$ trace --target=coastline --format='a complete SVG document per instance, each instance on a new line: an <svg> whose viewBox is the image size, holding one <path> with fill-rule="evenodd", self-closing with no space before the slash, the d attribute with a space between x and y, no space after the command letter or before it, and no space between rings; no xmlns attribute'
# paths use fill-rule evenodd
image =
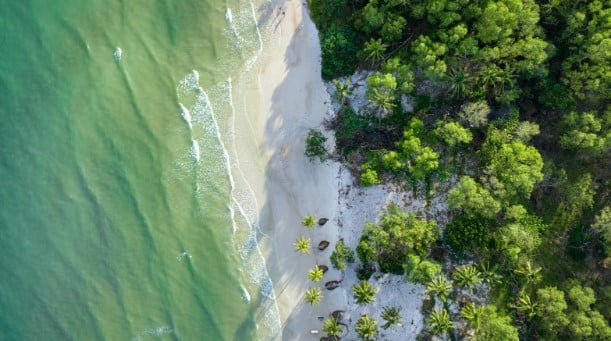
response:
<svg viewBox="0 0 611 341"><path fill-rule="evenodd" d="M326 164L309 162L304 153L305 137L309 129L319 127L330 110L330 99L320 74L321 62L318 33L310 18L305 3L296 0L274 2L268 18L269 31L268 52L261 64L259 110L260 118L254 125L263 134L261 152L266 160L263 204L260 208L261 249L264 254L268 271L273 281L282 327L282 340L318 340L322 335L322 323L317 316L327 316L334 310L343 309L347 303L341 290L330 291L324 290L324 282L332 280L341 280L341 273L332 268L328 258L338 237L337 217L339 164L330 161ZM322 252L312 248L310 254L302 255L294 250L293 244L302 234L311 239L314 248L322 239L331 242L331 247ZM329 218L329 223L308 232L300 223L306 214ZM320 304L312 306L303 300L304 294L309 286L323 287L323 300ZM315 264L324 264L330 268L320 283L311 282L306 275ZM320 334L311 334L311 330L318 330Z"/></svg>

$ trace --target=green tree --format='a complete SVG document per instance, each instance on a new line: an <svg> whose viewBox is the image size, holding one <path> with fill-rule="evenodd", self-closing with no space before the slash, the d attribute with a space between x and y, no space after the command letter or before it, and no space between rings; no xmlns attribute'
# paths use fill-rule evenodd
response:
<svg viewBox="0 0 611 341"><path fill-rule="evenodd" d="M441 265L433 261L426 259L414 254L408 254L407 271L407 277L408 281L415 283L419 283L424 284L432 280L433 278L441 273Z"/></svg>
<svg viewBox="0 0 611 341"><path fill-rule="evenodd" d="M391 74L395 77L397 84L397 94L405 94L410 93L415 89L414 80L414 76L412 71L410 65L403 63L402 59L396 56L388 59L382 64L382 72Z"/></svg>
<svg viewBox="0 0 611 341"><path fill-rule="evenodd" d="M520 260L529 259L530 255L538 248L541 243L539 232L536 227L525 224L517 223L511 223L502 227L501 227L497 233L496 242L497 240L497 246L509 261L513 263L519 262Z"/></svg>
<svg viewBox="0 0 611 341"><path fill-rule="evenodd" d="M312 305L319 304L322 300L322 290L319 288L310 287L306 292L304 298L304 300Z"/></svg>
<svg viewBox="0 0 611 341"><path fill-rule="evenodd" d="M472 128L478 128L482 127L486 125L488 121L488 116L491 112L490 108L488 104L485 100L474 102L469 102L463 105L459 114L459 117L466 122Z"/></svg>
<svg viewBox="0 0 611 341"><path fill-rule="evenodd" d="M438 276L426 284L427 293L432 294L438 297L442 302L446 302L446 301L450 294L452 287L452 283L447 281L444 276Z"/></svg>
<svg viewBox="0 0 611 341"><path fill-rule="evenodd" d="M342 326L339 323L335 318L331 316L331 317L327 318L323 323L323 330L331 340L339 340L339 337L343 330Z"/></svg>
<svg viewBox="0 0 611 341"><path fill-rule="evenodd" d="M440 42L436 42L426 35L420 35L411 43L412 59L415 64L423 69L427 78L438 79L444 79L447 69L447 65L442 57L449 51L446 45Z"/></svg>
<svg viewBox="0 0 611 341"><path fill-rule="evenodd" d="M380 183L380 178L379 180L378 174L376 170L372 169L370 164L366 162L362 166L362 170L360 178L360 181L361 185L366 186L372 186Z"/></svg>
<svg viewBox="0 0 611 341"><path fill-rule="evenodd" d="M564 293L555 287L548 286L537 290L537 299L540 308L537 313L537 317L539 318L541 326L541 330L548 334L554 335L556 334L569 324L569 320L566 315L567 303L566 304Z"/></svg>
<svg viewBox="0 0 611 341"><path fill-rule="evenodd" d="M599 236L604 243L605 249L607 255L611 254L611 207L607 206L601 210L598 215L596 215L593 223L591 226L592 230Z"/></svg>
<svg viewBox="0 0 611 341"><path fill-rule="evenodd" d="M402 323L403 321L402 316L401 318L400 312L402 308L397 306L393 307L385 306L381 314L381 317L385 322L382 326L383 329L387 329L393 325L398 325Z"/></svg>
<svg viewBox="0 0 611 341"><path fill-rule="evenodd" d="M302 225L310 230L313 229L316 223L316 219L311 215L310 216L309 214L305 216L302 221Z"/></svg>
<svg viewBox="0 0 611 341"><path fill-rule="evenodd" d="M297 251L303 254L306 254L310 252L310 249L311 239L306 237L302 235L293 245L296 251Z"/></svg>
<svg viewBox="0 0 611 341"><path fill-rule="evenodd" d="M517 341L519 340L517 328L512 325L510 317L498 314L495 306L487 305L483 307L482 317L483 316L479 330L479 333L475 339L478 341Z"/></svg>
<svg viewBox="0 0 611 341"><path fill-rule="evenodd" d="M465 144L470 142L473 137L470 131L461 126L459 123L452 121L446 122L439 122L434 132L438 139L442 141L446 144L451 147L457 146L459 144Z"/></svg>
<svg viewBox="0 0 611 341"><path fill-rule="evenodd" d="M477 285L477 284L481 283L481 275L477 268L473 265L462 265L464 266L456 267L452 275L454 282L458 285L462 287L466 287L470 289Z"/></svg>
<svg viewBox="0 0 611 341"><path fill-rule="evenodd" d="M449 330L455 328L446 309L440 310L434 310L431 314L428 320L429 325L432 332L436 335L441 335L445 333L449 333Z"/></svg>
<svg viewBox="0 0 611 341"><path fill-rule="evenodd" d="M504 196L508 198L528 198L533 190L535 184L543 179L543 175L542 171L543 165L543 161L541 156L537 149L531 146L527 146L519 140L515 140L508 143L503 144L491 154L488 155L490 162L488 168L489 174L499 180L503 187Z"/></svg>
<svg viewBox="0 0 611 341"><path fill-rule="evenodd" d="M325 146L327 139L320 130L310 129L308 132L306 139L305 155L310 160L308 161L313 162L317 157L321 163L328 159L328 153Z"/></svg>
<svg viewBox="0 0 611 341"><path fill-rule="evenodd" d="M365 263L372 261L377 261L382 271L400 274L404 273L404 266L407 260L407 253L411 252L421 255L426 253L430 244L438 238L440 232L438 227L434 221L427 222L426 220L420 219L413 213L403 212L394 205L389 205L385 211L379 224L366 223L357 252L361 249L361 253L367 251L367 259L360 258Z"/></svg>
<svg viewBox="0 0 611 341"><path fill-rule="evenodd" d="M335 268L339 270L344 270L346 267L346 263L352 263L355 261L354 256L354 252L345 245L343 240L340 240L336 243L335 248L330 257L330 261Z"/></svg>
<svg viewBox="0 0 611 341"><path fill-rule="evenodd" d="M500 203L493 197L489 190L476 183L474 179L468 176L463 176L455 188L451 189L448 194L448 203L451 208L461 210L469 217L476 217L493 218L501 209Z"/></svg>
<svg viewBox="0 0 611 341"><path fill-rule="evenodd" d="M590 155L597 155L602 153L611 147L611 114L604 115L602 120L592 112L577 113L573 112L564 117L563 121L566 131L560 138L560 143L563 148L574 151L584 152Z"/></svg>
<svg viewBox="0 0 611 341"><path fill-rule="evenodd" d="M322 70L322 78L328 80L340 76L352 74L357 67L358 61L356 57L357 53L360 49L359 40L355 31L349 26L345 25L339 26L332 23L328 30L322 32L321 37Z"/></svg>
<svg viewBox="0 0 611 341"><path fill-rule="evenodd" d="M378 334L378 330L377 321L367 315L363 315L356 321L355 329L360 338L367 341L374 340L377 334Z"/></svg>
<svg viewBox="0 0 611 341"><path fill-rule="evenodd" d="M379 289L373 287L368 281L363 280L353 286L352 288L353 296L359 305L367 304L375 301L375 297Z"/></svg>
<svg viewBox="0 0 611 341"><path fill-rule="evenodd" d="M315 282L319 282L322 280L324 273L322 269L317 265L316 264L314 268L309 270L308 273L308 278L313 281Z"/></svg>

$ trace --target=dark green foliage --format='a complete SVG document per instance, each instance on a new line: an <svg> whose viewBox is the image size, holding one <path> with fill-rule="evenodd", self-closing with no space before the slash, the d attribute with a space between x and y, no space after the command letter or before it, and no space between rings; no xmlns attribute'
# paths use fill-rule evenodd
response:
<svg viewBox="0 0 611 341"><path fill-rule="evenodd" d="M320 130L310 129L306 138L305 154L311 162L318 158L320 162L325 162L328 158L328 153L325 146L327 139Z"/></svg>
<svg viewBox="0 0 611 341"><path fill-rule="evenodd" d="M349 108L345 107L338 112L334 126L336 142L336 148L340 154L344 156L358 148L366 139L366 129L370 121L365 116L359 115Z"/></svg>
<svg viewBox="0 0 611 341"><path fill-rule="evenodd" d="M335 248L330 257L330 261L335 268L340 270L344 270L346 266L346 263L353 263L355 260L354 256L354 252L347 247L342 240L340 240L336 243Z"/></svg>
<svg viewBox="0 0 611 341"><path fill-rule="evenodd" d="M473 253L478 252L486 248L491 238L490 228L494 226L494 221L483 218L470 218L464 215L459 215L453 218L451 223L447 225L444 231L444 242L451 247L454 252L461 257L465 252Z"/></svg>
<svg viewBox="0 0 611 341"><path fill-rule="evenodd" d="M434 222L429 222L417 218L415 214L400 211L396 206L390 205L381 219L381 223L374 225L367 223L357 250L357 254L363 263L374 262L378 262L382 272L389 272L398 274L402 274L407 261L407 256L409 252L419 255L424 255L427 251L431 243L435 241L439 235L439 229Z"/></svg>
<svg viewBox="0 0 611 341"><path fill-rule="evenodd" d="M355 32L349 26L337 26L333 23L327 31L323 32L321 36L321 52L323 57L322 64L322 77L327 80L336 77L352 74L357 66L356 54L361 48Z"/></svg>

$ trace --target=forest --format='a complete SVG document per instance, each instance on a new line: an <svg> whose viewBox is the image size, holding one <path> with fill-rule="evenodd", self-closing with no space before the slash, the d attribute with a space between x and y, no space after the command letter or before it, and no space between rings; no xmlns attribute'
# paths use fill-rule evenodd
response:
<svg viewBox="0 0 611 341"><path fill-rule="evenodd" d="M364 187L391 181L425 197L446 187L451 214L446 227L388 206L379 223L367 225L355 254L362 264L357 275L366 281L376 267L384 272L403 274L411 281L425 284L433 300L443 303L444 308L427 312L428 330L421 337L434 334L478 340L611 340L611 161L611 0L309 0L310 13L318 29L321 42L323 79L334 82L341 107L327 127L335 131L336 157L351 168ZM462 301L459 315L450 317L446 308L455 287L466 288L484 282L490 286L490 294L485 305ZM369 103L356 113L345 102L351 88L348 76L359 70L368 70L366 98ZM325 159L324 137L314 129L308 137L306 155ZM345 259L355 259L342 243L334 254L333 266L341 268ZM456 264L448 281L440 272L449 263ZM462 320L469 328L456 331L453 321Z"/></svg>

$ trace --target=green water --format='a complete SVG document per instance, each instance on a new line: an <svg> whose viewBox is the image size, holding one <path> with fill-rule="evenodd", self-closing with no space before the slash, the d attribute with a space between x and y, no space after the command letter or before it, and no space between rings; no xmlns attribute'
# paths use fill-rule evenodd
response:
<svg viewBox="0 0 611 341"><path fill-rule="evenodd" d="M0 0L0 180L0 340L236 340L267 339L277 331L273 294L256 246L253 228L257 207L236 171L231 123L237 115L249 115L233 107L234 90L254 82L244 67L263 46L255 20L255 8L250 2L235 0L159 1L81 0Z"/></svg>

